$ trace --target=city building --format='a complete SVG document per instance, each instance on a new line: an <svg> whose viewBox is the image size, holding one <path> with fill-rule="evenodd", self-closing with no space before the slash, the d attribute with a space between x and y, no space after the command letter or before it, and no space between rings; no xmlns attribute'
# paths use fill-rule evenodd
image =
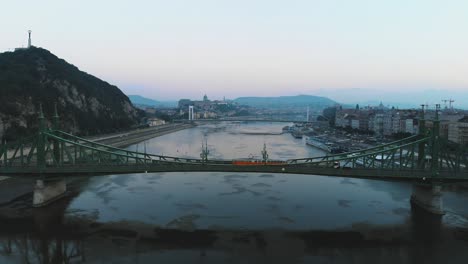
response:
<svg viewBox="0 0 468 264"><path fill-rule="evenodd" d="M448 126L448 140L454 142L458 144L467 145L468 143L468 116L465 116L465 117L461 119L457 122L451 122Z"/></svg>
<svg viewBox="0 0 468 264"><path fill-rule="evenodd" d="M155 126L164 125L165 123L165 121L161 119L155 118L149 118L147 121L147 123L150 127Z"/></svg>
<svg viewBox="0 0 468 264"><path fill-rule="evenodd" d="M193 108L193 118L200 119L200 118L209 119L216 118L221 115L222 116L227 116L235 114L237 112L230 109L236 104L231 101L226 101L225 99L221 100L212 100L214 101L209 100L207 95L203 95L203 100L197 100L183 99L179 100L178 105L180 115L183 115L189 111L189 107L192 106Z"/></svg>
<svg viewBox="0 0 468 264"><path fill-rule="evenodd" d="M418 120L411 118L408 118L404 119L404 132L412 134L414 134L418 133Z"/></svg>

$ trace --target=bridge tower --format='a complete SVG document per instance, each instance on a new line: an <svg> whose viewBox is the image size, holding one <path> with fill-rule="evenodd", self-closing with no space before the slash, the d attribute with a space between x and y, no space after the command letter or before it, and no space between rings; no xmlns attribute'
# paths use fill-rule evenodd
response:
<svg viewBox="0 0 468 264"><path fill-rule="evenodd" d="M435 119L433 123L433 126L431 138L431 167L432 175L436 177L439 173L439 163L440 141L440 122L439 118L440 104L436 104Z"/></svg>
<svg viewBox="0 0 468 264"><path fill-rule="evenodd" d="M425 167L425 152L426 144L425 142L421 142L418 146L418 163L419 169L424 169ZM419 134L421 138L426 136L425 116L425 106L423 103L421 106L421 113L419 121Z"/></svg>
<svg viewBox="0 0 468 264"><path fill-rule="evenodd" d="M56 139L54 139L53 142L53 149L54 157L57 163L59 163L61 160L61 154L59 141ZM54 109L54 113L52 127L53 125L52 130L55 131L56 131L60 129L59 124L59 117L57 108L57 104L55 102Z"/></svg>
<svg viewBox="0 0 468 264"><path fill-rule="evenodd" d="M39 118L38 116L39 122L39 128L37 142L37 165L40 171L45 168L45 136L44 132L45 133L47 129L43 112L42 105L41 103L39 106Z"/></svg>
<svg viewBox="0 0 468 264"><path fill-rule="evenodd" d="M202 150L200 154L200 156L203 162L207 162L208 160L209 151L208 148L206 136L203 142L202 140Z"/></svg>
<svg viewBox="0 0 468 264"><path fill-rule="evenodd" d="M266 147L266 145L264 142L263 150L261 152L262 156L262 160L263 162L267 162L269 157Z"/></svg>
<svg viewBox="0 0 468 264"><path fill-rule="evenodd" d="M442 198L442 188L440 183L432 182L427 183L415 183L413 186L413 192L411 198L411 203L421 208L430 213L438 215L442 215L444 214ZM439 176L440 162L439 158L440 154L440 122L439 118L440 104L436 104L435 117L433 121L432 131L430 133L430 139L428 143L429 147L428 151L431 158L430 162L431 176L435 177ZM425 169L426 156L425 149L426 143L419 143L418 162L421 169ZM428 133L426 131L424 115L424 105L422 105L422 112L420 122L420 135L426 137Z"/></svg>

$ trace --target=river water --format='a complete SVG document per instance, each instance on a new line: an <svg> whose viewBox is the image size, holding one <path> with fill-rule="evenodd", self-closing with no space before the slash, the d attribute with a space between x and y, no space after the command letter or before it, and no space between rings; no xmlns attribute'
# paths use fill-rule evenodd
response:
<svg viewBox="0 0 468 264"><path fill-rule="evenodd" d="M67 179L74 195L46 209L37 209L31 213L31 217L23 217L19 220L3 219L0 235L0 263L53 263L54 258L73 263L318 263L468 263L468 188L463 185L443 186L444 216L432 215L411 206L412 183L321 176L250 173L185 172L181 173L149 173L87 177ZM288 134L281 134L282 123L212 123L154 138L127 148L132 150L174 156L199 158L203 141L208 142L209 158L228 159L259 157L265 143L270 159L285 159L317 156L325 154Z"/></svg>

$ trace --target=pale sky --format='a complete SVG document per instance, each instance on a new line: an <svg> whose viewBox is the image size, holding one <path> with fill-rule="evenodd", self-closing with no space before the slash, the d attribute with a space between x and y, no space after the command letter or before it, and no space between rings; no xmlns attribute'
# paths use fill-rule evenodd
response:
<svg viewBox="0 0 468 264"><path fill-rule="evenodd" d="M306 94L327 96L345 103L355 100L419 100L405 96L405 92L418 93L427 90L447 92L446 97L465 96L468 105L468 0L268 0L151 0L143 1L93 0L68 1L60 0L22 1L0 0L0 52L27 44L27 29L33 30L33 45L45 48L83 70L116 85L128 94L138 94L158 100L171 100L183 98L201 98L205 93L212 99L246 96L269 96ZM425 99L437 101L443 98Z"/></svg>

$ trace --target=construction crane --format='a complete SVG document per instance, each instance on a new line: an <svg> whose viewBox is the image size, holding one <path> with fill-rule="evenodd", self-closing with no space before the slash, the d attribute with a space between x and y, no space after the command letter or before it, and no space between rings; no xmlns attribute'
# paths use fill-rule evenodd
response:
<svg viewBox="0 0 468 264"><path fill-rule="evenodd" d="M444 101L444 109L447 109L447 102L450 100L442 100L443 103Z"/></svg>
<svg viewBox="0 0 468 264"><path fill-rule="evenodd" d="M456 101L452 99L450 99L449 102L449 108L453 110L453 106L452 103Z"/></svg>
<svg viewBox="0 0 468 264"><path fill-rule="evenodd" d="M441 101L444 102L444 108L447 109L449 108L449 109L453 110L453 106L452 103L456 101L454 100L450 98L451 99L446 99ZM447 102L449 103L449 107L447 108Z"/></svg>

